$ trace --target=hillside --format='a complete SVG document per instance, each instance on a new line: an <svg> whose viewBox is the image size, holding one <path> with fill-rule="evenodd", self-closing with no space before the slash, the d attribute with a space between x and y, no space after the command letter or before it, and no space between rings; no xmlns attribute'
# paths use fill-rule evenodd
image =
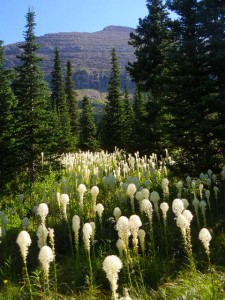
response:
<svg viewBox="0 0 225 300"><path fill-rule="evenodd" d="M107 87L108 78L111 66L110 65L112 48L116 48L118 61L121 73L121 81L123 86L126 76L125 71L125 67L128 61L134 61L134 50L132 46L128 45L129 35L133 28L118 26L109 26L100 31L91 33L83 32L66 32L62 33L46 34L37 38L37 42L43 47L38 51L43 60L41 67L47 80L50 81L51 75L50 76L53 66L54 52L55 46L59 49L62 60L63 68L65 68L67 59L70 59L72 63L74 71L74 78L77 88L89 88L96 89L100 91L105 91ZM6 62L6 68L11 68L18 64L18 61L16 55L20 54L21 49L17 47L21 42L16 43L5 46Z"/></svg>

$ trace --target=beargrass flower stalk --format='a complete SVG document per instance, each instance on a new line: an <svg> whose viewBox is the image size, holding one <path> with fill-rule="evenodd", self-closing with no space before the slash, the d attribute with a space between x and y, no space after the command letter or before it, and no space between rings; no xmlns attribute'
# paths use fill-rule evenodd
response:
<svg viewBox="0 0 225 300"><path fill-rule="evenodd" d="M141 250L144 255L145 252L145 239L146 233L144 229L139 229L138 233L138 237L140 242Z"/></svg>
<svg viewBox="0 0 225 300"><path fill-rule="evenodd" d="M29 277L27 266L27 262L28 248L31 244L31 241L32 243L29 233L26 231L24 230L20 232L17 238L16 242L19 246L21 254L23 260L25 273L28 284L30 294L30 298L33 299L32 294L32 289Z"/></svg>
<svg viewBox="0 0 225 300"><path fill-rule="evenodd" d="M210 263L210 249L209 249L211 238L212 240L212 237L208 229L204 228L202 228L199 233L199 238L203 245L205 249L205 251L207 255L209 263Z"/></svg>
<svg viewBox="0 0 225 300"><path fill-rule="evenodd" d="M92 228L92 233L91 237L92 245L94 245L95 234L96 230L96 226L94 222L90 222L90 224Z"/></svg>
<svg viewBox="0 0 225 300"><path fill-rule="evenodd" d="M173 200L172 205L172 209L174 213L176 216L177 217L181 214L184 209L184 205L181 199L176 198L176 199Z"/></svg>
<svg viewBox="0 0 225 300"><path fill-rule="evenodd" d="M83 202L84 194L87 190L86 186L83 184L79 184L78 189L79 195L80 199L79 197L79 202L81 210L83 210L83 206L84 206Z"/></svg>
<svg viewBox="0 0 225 300"><path fill-rule="evenodd" d="M47 287L47 292L49 292L49 275L50 261L51 263L54 259L53 253L51 248L50 247L46 245L41 248L39 253L38 258L41 264L43 270L45 282Z"/></svg>
<svg viewBox="0 0 225 300"><path fill-rule="evenodd" d="M154 206L154 208L156 212L158 220L160 220L159 211L159 203L160 197L158 192L157 191L153 191L150 195L150 201L152 201Z"/></svg>
<svg viewBox="0 0 225 300"><path fill-rule="evenodd" d="M194 205L194 209L195 213L198 226L200 228L199 213L198 214L200 201L196 198L195 197L193 201L192 202L193 207Z"/></svg>
<svg viewBox="0 0 225 300"><path fill-rule="evenodd" d="M92 237L92 227L90 223L85 223L83 226L82 232L83 230L83 235L84 247L87 253L88 257L89 266L90 272L90 282L92 285L92 267L90 255L91 235Z"/></svg>
<svg viewBox="0 0 225 300"><path fill-rule="evenodd" d="M25 231L28 227L29 225L29 219L26 217L24 217L22 221L22 227Z"/></svg>
<svg viewBox="0 0 225 300"><path fill-rule="evenodd" d="M192 177L188 176L187 175L186 180L188 188L189 193L190 192L191 186L191 178Z"/></svg>
<svg viewBox="0 0 225 300"><path fill-rule="evenodd" d="M150 193L150 192L147 188L143 188L141 191L142 197L142 199L149 199Z"/></svg>
<svg viewBox="0 0 225 300"><path fill-rule="evenodd" d="M192 190L194 197L195 200L196 196L196 180L192 180L191 184Z"/></svg>
<svg viewBox="0 0 225 300"><path fill-rule="evenodd" d="M206 190L205 193L205 195L209 209L210 210L211 210L210 201L210 190Z"/></svg>
<svg viewBox="0 0 225 300"><path fill-rule="evenodd" d="M60 208L60 195L61 197L60 192L57 192L56 195L56 199L58 204L59 210Z"/></svg>
<svg viewBox="0 0 225 300"><path fill-rule="evenodd" d="M207 204L206 203L204 200L201 200L199 204L199 207L201 211L203 217L203 221L205 228L206 226L206 217L205 213Z"/></svg>
<svg viewBox="0 0 225 300"><path fill-rule="evenodd" d="M53 257L54 273L54 280L55 280L54 284L55 294L57 294L57 277L56 260L55 244L55 240L54 229L52 228L48 228L48 231L50 243L52 251Z"/></svg>
<svg viewBox="0 0 225 300"><path fill-rule="evenodd" d="M140 217L137 215L131 215L129 219L129 227L132 237L133 247L135 255L136 254L138 254L138 231L142 224Z"/></svg>
<svg viewBox="0 0 225 300"><path fill-rule="evenodd" d="M61 194L60 197L60 206L62 210L63 217L67 222L67 206L69 203L69 198L68 194Z"/></svg>
<svg viewBox="0 0 225 300"><path fill-rule="evenodd" d="M134 199L134 195L136 192L136 188L135 184L132 183L128 185L127 190L127 195L129 196L131 203L132 212L134 213L135 212Z"/></svg>
<svg viewBox="0 0 225 300"><path fill-rule="evenodd" d="M37 215L39 215L41 219L41 223L44 224L45 224L45 221L47 216L49 212L49 209L47 204L45 203L40 203L37 208Z"/></svg>
<svg viewBox="0 0 225 300"><path fill-rule="evenodd" d="M214 195L217 202L218 200L218 196L219 188L216 186L213 187Z"/></svg>
<svg viewBox="0 0 225 300"><path fill-rule="evenodd" d="M179 198L183 197L182 196L183 182L182 181L178 181L177 186L178 192L177 197Z"/></svg>
<svg viewBox="0 0 225 300"><path fill-rule="evenodd" d="M96 186L94 186L92 187L90 192L91 192L92 200L93 210L95 208L96 204L97 195L99 194L99 188Z"/></svg>
<svg viewBox="0 0 225 300"><path fill-rule="evenodd" d="M74 215L72 219L72 228L74 232L75 239L75 243L76 253L79 254L79 238L80 222L80 217L78 215Z"/></svg>
<svg viewBox="0 0 225 300"><path fill-rule="evenodd" d="M189 205L189 203L187 199L181 199L183 203L184 207L184 209L187 209Z"/></svg>
<svg viewBox="0 0 225 300"><path fill-rule="evenodd" d="M103 270L106 272L106 276L110 283L112 292L112 298L113 300L117 300L118 298L116 291L118 287L117 283L118 279L118 274L123 266L121 261L119 257L115 255L110 255L106 257L103 262Z"/></svg>
<svg viewBox="0 0 225 300"><path fill-rule="evenodd" d="M163 202L160 204L160 208L162 212L163 219L164 231L164 235L166 248L167 260L168 258L168 249L167 234L167 213L169 209L169 206L167 202Z"/></svg>
<svg viewBox="0 0 225 300"><path fill-rule="evenodd" d="M40 249L47 244L48 231L45 225L46 224L41 223L38 228L37 232L38 242L38 246Z"/></svg>
<svg viewBox="0 0 225 300"><path fill-rule="evenodd" d="M168 201L169 197L169 180L167 178L163 178L161 182L161 186L163 193L163 199L165 200L167 199Z"/></svg>
<svg viewBox="0 0 225 300"><path fill-rule="evenodd" d="M121 212L120 208L118 207L116 207L113 212L114 217L116 222L117 222L122 213Z"/></svg>
<svg viewBox="0 0 225 300"><path fill-rule="evenodd" d="M116 230L118 231L118 235L120 239L124 242L125 247L125 251L127 255L127 253L129 244L129 237L131 234L129 226L129 221L127 217L123 216L121 216L118 220L116 224Z"/></svg>
<svg viewBox="0 0 225 300"><path fill-rule="evenodd" d="M202 199L203 195L203 187L204 187L202 183L200 183L199 186L199 191L200 199Z"/></svg>
<svg viewBox="0 0 225 300"><path fill-rule="evenodd" d="M117 241L116 246L119 252L119 256L122 257L123 257L123 252L127 251L126 250L125 244L124 244L123 240L119 238Z"/></svg>
<svg viewBox="0 0 225 300"><path fill-rule="evenodd" d="M104 206L100 203L98 203L95 208L95 212L96 211L99 218L99 221L102 228L102 215L104 210Z"/></svg>

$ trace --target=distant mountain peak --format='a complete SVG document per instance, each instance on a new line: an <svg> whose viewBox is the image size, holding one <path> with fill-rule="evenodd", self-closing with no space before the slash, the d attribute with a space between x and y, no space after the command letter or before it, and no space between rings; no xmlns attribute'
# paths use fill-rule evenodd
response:
<svg viewBox="0 0 225 300"><path fill-rule="evenodd" d="M136 30L133 28L124 26L110 25L106 27L102 30L105 31L128 31L130 32Z"/></svg>

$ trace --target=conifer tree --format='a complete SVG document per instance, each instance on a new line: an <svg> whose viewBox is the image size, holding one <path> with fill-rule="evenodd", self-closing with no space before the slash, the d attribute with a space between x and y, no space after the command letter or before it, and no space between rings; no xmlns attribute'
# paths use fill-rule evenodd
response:
<svg viewBox="0 0 225 300"><path fill-rule="evenodd" d="M3 66L5 61L4 56L4 50L2 46L2 42L0 40L0 103L0 185L1 187L0 192L4 192L6 188L6 184L10 182L13 178L15 173L15 159L14 152L15 142L14 133L15 129L14 118L14 112L17 102L11 87L11 80L9 71L4 70Z"/></svg>
<svg viewBox="0 0 225 300"><path fill-rule="evenodd" d="M70 122L71 132L72 146L73 150L75 150L78 143L79 137L79 122L78 105L77 94L75 90L75 84L73 80L73 76L72 67L71 61L67 61L66 77L65 88L66 95L67 99L67 103L69 110Z"/></svg>
<svg viewBox="0 0 225 300"><path fill-rule="evenodd" d="M16 129L15 131L16 139L15 163L18 164L18 171L23 171L28 169L30 182L33 182L36 177L38 169L41 164L41 152L44 152L46 159L52 151L51 135L52 129L50 122L52 117L50 109L49 93L48 90L47 85L40 70L39 64L41 60L36 54L36 52L40 47L36 42L36 38L34 33L35 23L34 24L35 13L29 9L26 18L27 19L26 30L24 34L25 42L18 47L23 51L18 57L21 63L19 67L16 68L16 76L13 87L18 101L18 103L15 115Z"/></svg>
<svg viewBox="0 0 225 300"><path fill-rule="evenodd" d="M85 151L90 150L90 151L94 151L98 150L99 146L98 139L97 141L96 134L96 126L94 120L94 116L93 118L91 103L88 97L85 96L82 101L82 110L80 118L80 129L81 127L80 134L80 148Z"/></svg>
<svg viewBox="0 0 225 300"><path fill-rule="evenodd" d="M127 151L132 152L134 146L133 143L133 133L134 119L134 115L133 108L131 104L130 99L128 87L128 81L126 80L125 90L124 95L124 146Z"/></svg>
<svg viewBox="0 0 225 300"><path fill-rule="evenodd" d="M111 66L112 66L111 70L111 74L109 79L107 95L107 102L105 108L105 114L103 117L103 127L102 131L103 139L103 144L106 149L113 151L115 147L122 148L124 147L124 118L125 120L124 113L124 106L122 94L120 88L120 77L119 70L117 62L116 50L113 48L112 55Z"/></svg>
<svg viewBox="0 0 225 300"><path fill-rule="evenodd" d="M52 92L51 98L53 111L55 112L58 118L57 123L59 134L58 146L57 149L59 153L68 152L71 150L72 146L71 134L70 117L67 102L64 83L62 70L61 63L61 59L57 47L55 50L55 54L53 70L51 74L52 78L51 84Z"/></svg>

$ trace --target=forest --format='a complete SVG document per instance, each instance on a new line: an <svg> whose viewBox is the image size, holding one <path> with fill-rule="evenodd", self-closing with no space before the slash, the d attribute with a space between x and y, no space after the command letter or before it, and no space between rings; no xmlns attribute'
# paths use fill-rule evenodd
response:
<svg viewBox="0 0 225 300"><path fill-rule="evenodd" d="M140 20L135 31L130 33L129 44L133 46L136 60L126 65L127 75L134 82L134 91L129 91L128 80L124 91L121 90L120 73L118 65L116 47L111 51L111 72L108 82L106 102L101 118L95 118L90 99L85 95L79 108L72 62L68 60L64 75L59 49L55 48L50 84L46 82L40 68L41 58L36 54L40 46L36 41L35 30L35 11L28 9L21 54L17 57L19 65L12 69L6 69L3 42L0 42L0 234L0 299L181 299L224 299L225 265L225 71L225 2L217 0L146 0L148 15Z"/></svg>

